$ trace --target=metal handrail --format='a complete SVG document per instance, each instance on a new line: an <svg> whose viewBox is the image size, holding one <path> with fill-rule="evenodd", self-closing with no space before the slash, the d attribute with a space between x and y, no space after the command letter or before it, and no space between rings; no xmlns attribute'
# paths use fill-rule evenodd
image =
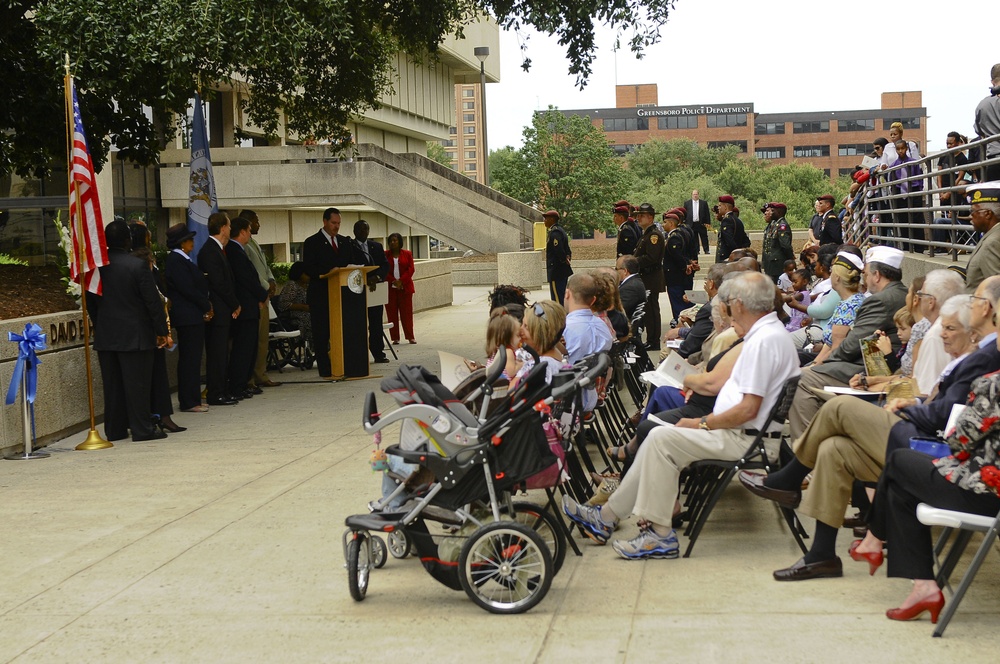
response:
<svg viewBox="0 0 1000 664"><path fill-rule="evenodd" d="M971 251L972 246L958 235L965 232L973 239L976 232L971 223L962 223L969 219L968 214L971 209L964 196L966 188L970 183L941 187L937 186L938 176L950 174L956 175L961 171L975 176L984 174L986 167L1000 163L1000 157L986 158L986 145L1000 141L998 134L924 156L902 165L888 167L885 171L872 169L870 179L861 189L859 206L844 220L844 240L865 248L873 244L889 244L902 248L908 245L928 250L931 257L938 253L949 253L953 261L957 261L959 252ZM982 159L962 165L936 168L934 164L946 156L979 147ZM893 193L893 187L906 182L922 182L922 191L909 193ZM920 165L922 174L892 179L891 174L911 165ZM935 231L948 233L948 241L934 240ZM948 193L960 202L942 202L939 196ZM924 239L910 237L911 230L924 230ZM910 220L906 222L894 221L898 214L906 214ZM950 220L951 224L933 223L934 218ZM908 203L919 198L921 204L912 206ZM909 215L919 215L922 221L915 221ZM928 213L932 217L928 224Z"/></svg>

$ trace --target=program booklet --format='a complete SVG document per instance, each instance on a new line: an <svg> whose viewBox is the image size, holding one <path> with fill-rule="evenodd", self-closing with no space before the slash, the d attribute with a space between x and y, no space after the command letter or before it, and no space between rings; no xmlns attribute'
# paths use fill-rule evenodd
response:
<svg viewBox="0 0 1000 664"><path fill-rule="evenodd" d="M878 376L890 376L892 373L887 364L885 357L879 348L876 340L869 339L865 339L860 342L866 375L869 377Z"/></svg>
<svg viewBox="0 0 1000 664"><path fill-rule="evenodd" d="M700 369L689 364L683 357L672 350L654 371L643 372L639 377L644 381L656 387L669 385L678 389L683 389L683 381L686 376L697 373L701 373Z"/></svg>

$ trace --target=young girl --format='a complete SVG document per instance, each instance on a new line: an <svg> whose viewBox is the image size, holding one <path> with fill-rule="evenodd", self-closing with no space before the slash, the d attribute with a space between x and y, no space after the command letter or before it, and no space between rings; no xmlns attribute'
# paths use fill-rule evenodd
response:
<svg viewBox="0 0 1000 664"><path fill-rule="evenodd" d="M515 357L515 350L520 344L519 338L521 323L515 316L511 315L506 307L496 307L491 312L487 330L485 351L488 358L486 365L487 369L496 361L500 360L505 362L505 369L501 377L508 380L515 376L522 363Z"/></svg>
<svg viewBox="0 0 1000 664"><path fill-rule="evenodd" d="M808 280L808 273L803 269L793 271L790 276L795 300L806 307L810 304L810 296ZM799 309L789 307L790 319L785 328L790 332L794 332L798 330L802 327L803 320L807 319L807 314Z"/></svg>

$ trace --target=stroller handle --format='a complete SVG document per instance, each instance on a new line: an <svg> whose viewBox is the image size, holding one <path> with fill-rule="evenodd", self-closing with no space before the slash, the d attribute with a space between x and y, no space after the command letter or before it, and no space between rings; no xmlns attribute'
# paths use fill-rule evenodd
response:
<svg viewBox="0 0 1000 664"><path fill-rule="evenodd" d="M593 383L595 379L606 371L609 365L609 359L607 353L602 352L594 356L589 356L578 363L585 365L591 361L595 361L594 365L577 378L567 383L552 390L551 395L546 401L553 401L558 400L575 389L581 388Z"/></svg>
<svg viewBox="0 0 1000 664"><path fill-rule="evenodd" d="M464 398L464 402L473 402L479 398L482 394L492 395L494 383L499 380L506 367L506 362L505 357L499 357L489 368L482 384Z"/></svg>

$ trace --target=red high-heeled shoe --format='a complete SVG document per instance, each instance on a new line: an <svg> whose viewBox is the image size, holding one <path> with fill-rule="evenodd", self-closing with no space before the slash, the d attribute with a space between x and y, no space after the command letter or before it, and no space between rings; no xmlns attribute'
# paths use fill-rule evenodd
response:
<svg viewBox="0 0 1000 664"><path fill-rule="evenodd" d="M943 594L939 591L936 596L921 601L906 609L898 608L890 609L886 611L886 617L892 620L905 621L912 620L919 617L926 611L930 612L932 624L936 624L941 610L945 602Z"/></svg>
<svg viewBox="0 0 1000 664"><path fill-rule="evenodd" d="M870 575L874 575L877 570L884 562L884 556L882 551L866 553L856 551L862 540L859 539L852 542L849 548L848 552L851 558L857 562L868 561L869 567Z"/></svg>

